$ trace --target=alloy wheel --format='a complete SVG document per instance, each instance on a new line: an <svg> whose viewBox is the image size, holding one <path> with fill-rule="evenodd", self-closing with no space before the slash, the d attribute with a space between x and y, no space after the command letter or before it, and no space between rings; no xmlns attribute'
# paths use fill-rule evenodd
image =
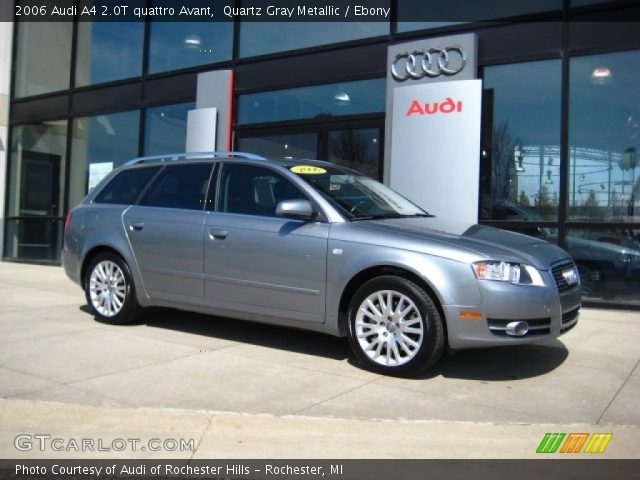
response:
<svg viewBox="0 0 640 480"><path fill-rule="evenodd" d="M125 302L127 291L127 287L124 274L120 267L112 261L108 260L104 260L96 264L91 273L89 283L89 292L92 305L98 313L106 317L112 317L118 314L122 309Z"/></svg>
<svg viewBox="0 0 640 480"><path fill-rule="evenodd" d="M405 364L414 358L420 349L424 338L424 329L422 317L414 302L408 296L393 290L381 290L373 293L364 299L358 309L355 321L355 333L359 344L363 352L374 362L383 366L397 366Z"/></svg>

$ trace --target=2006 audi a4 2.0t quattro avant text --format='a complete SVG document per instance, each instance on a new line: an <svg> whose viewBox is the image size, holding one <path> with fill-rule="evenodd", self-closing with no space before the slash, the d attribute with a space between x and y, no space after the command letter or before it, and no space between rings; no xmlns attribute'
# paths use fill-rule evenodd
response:
<svg viewBox="0 0 640 480"><path fill-rule="evenodd" d="M319 331L348 338L358 361L367 368L387 374L412 375L432 366L447 348L454 349L524 344L554 338L576 325L580 306L579 276L569 255L555 245L527 236L479 225L447 227L445 219L435 218L376 180L336 165L320 161L268 160L248 153L218 153L173 155L136 159L111 172L66 218L62 261L68 276L83 287L89 305L98 319L119 325L133 320L143 307L162 306Z"/></svg>

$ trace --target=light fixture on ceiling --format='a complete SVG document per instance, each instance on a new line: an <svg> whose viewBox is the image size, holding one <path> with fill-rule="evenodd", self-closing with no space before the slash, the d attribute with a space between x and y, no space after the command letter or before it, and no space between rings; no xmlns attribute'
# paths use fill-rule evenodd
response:
<svg viewBox="0 0 640 480"><path fill-rule="evenodd" d="M603 85L611 82L612 78L612 73L608 68L604 67L596 67L591 74L591 83L598 85Z"/></svg>
<svg viewBox="0 0 640 480"><path fill-rule="evenodd" d="M199 49L202 45L202 40L200 36L193 34L188 34L183 40L183 44L186 48L191 49Z"/></svg>
<svg viewBox="0 0 640 480"><path fill-rule="evenodd" d="M336 93L333 98L335 102L339 105L348 105L351 101L350 97L348 93L344 91L339 91L341 92Z"/></svg>

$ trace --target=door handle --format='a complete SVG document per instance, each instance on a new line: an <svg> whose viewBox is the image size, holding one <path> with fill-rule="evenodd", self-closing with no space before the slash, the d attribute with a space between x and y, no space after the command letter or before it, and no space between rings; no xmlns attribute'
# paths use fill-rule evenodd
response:
<svg viewBox="0 0 640 480"><path fill-rule="evenodd" d="M144 227L144 223L142 222L132 222L130 225L130 230L134 231L139 231L143 229Z"/></svg>
<svg viewBox="0 0 640 480"><path fill-rule="evenodd" d="M222 240L226 239L228 231L224 230L217 229L213 229L209 231L209 236L213 241L213 239Z"/></svg>

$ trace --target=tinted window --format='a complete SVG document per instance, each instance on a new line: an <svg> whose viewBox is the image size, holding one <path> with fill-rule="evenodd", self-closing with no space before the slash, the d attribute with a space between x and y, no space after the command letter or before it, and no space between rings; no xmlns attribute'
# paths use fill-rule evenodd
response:
<svg viewBox="0 0 640 480"><path fill-rule="evenodd" d="M231 59L232 52L233 22L175 22L155 21L150 23L149 72L154 73L205 64L209 64Z"/></svg>
<svg viewBox="0 0 640 480"><path fill-rule="evenodd" d="M570 220L606 222L640 222L640 155L640 92L637 87L640 74L640 50L571 58L570 67L569 182L567 186L569 203L568 216Z"/></svg>
<svg viewBox="0 0 640 480"><path fill-rule="evenodd" d="M251 21L240 23L240 57L248 57L304 48L384 35L389 35L389 22L383 22L313 22L272 22Z"/></svg>
<svg viewBox="0 0 640 480"><path fill-rule="evenodd" d="M152 167L148 168L139 168L124 171L120 173L100 192L94 201L96 203L103 203L128 205L134 203L140 193L148 182L159 169L161 167Z"/></svg>
<svg viewBox="0 0 640 480"><path fill-rule="evenodd" d="M192 164L194 165L167 166L150 187L142 203L149 206L197 210L202 211L212 164Z"/></svg>
<svg viewBox="0 0 640 480"><path fill-rule="evenodd" d="M15 96L20 97L43 94L65 89L69 87L73 22L35 22L23 21L14 23L18 30L17 39L15 66ZM23 5L34 5L29 2L19 2Z"/></svg>
<svg viewBox="0 0 640 480"><path fill-rule="evenodd" d="M75 206L82 201L83 197L97 185L111 170L120 166L138 154L139 110L77 118L73 119L73 130L71 158L71 169L69 187L69 201L71 206Z"/></svg>
<svg viewBox="0 0 640 480"><path fill-rule="evenodd" d="M77 86L83 86L140 76L142 72L142 62L144 31L144 22L78 22L78 31L75 80ZM139 1L133 4L130 8L141 6Z"/></svg>
<svg viewBox="0 0 640 480"><path fill-rule="evenodd" d="M505 210L512 210L511 219L526 221L557 221L560 186L560 152L561 60L545 60L541 61L486 67L484 71L484 103L483 108L484 124L481 169L482 202L481 219L500 220Z"/></svg>
<svg viewBox="0 0 640 480"><path fill-rule="evenodd" d="M146 109L145 116L145 138L144 151L145 155L157 155L176 152L184 152L186 143L187 119L188 111L195 109L195 103L190 102L188 103L164 105Z"/></svg>
<svg viewBox="0 0 640 480"><path fill-rule="evenodd" d="M340 116L379 112L385 112L385 96L386 82L384 78L373 78L375 79L362 80L333 84L318 85L281 90L246 94L239 96L238 111L238 123L243 124L261 123L310 118L314 118L325 115L330 116Z"/></svg>
<svg viewBox="0 0 640 480"><path fill-rule="evenodd" d="M268 216L276 216L275 211L277 204L282 200L306 199L303 193L291 182L275 172L269 169L252 165L226 164L223 168L221 183L220 211L224 212Z"/></svg>

